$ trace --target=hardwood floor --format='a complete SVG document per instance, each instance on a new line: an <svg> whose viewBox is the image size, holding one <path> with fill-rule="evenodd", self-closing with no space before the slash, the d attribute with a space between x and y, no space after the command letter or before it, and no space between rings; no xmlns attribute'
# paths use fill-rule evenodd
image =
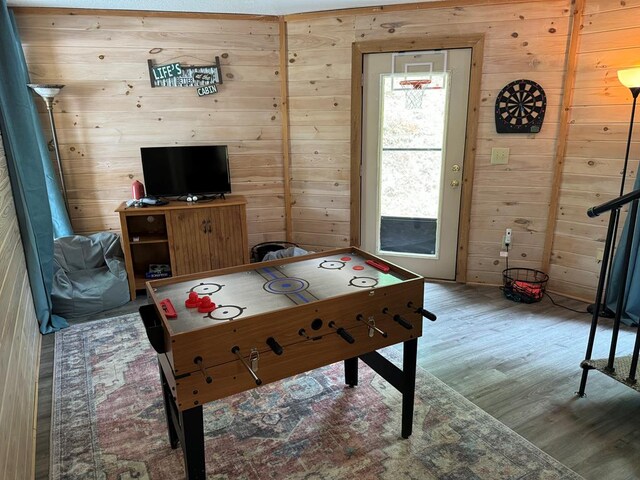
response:
<svg viewBox="0 0 640 480"><path fill-rule="evenodd" d="M419 343L419 364L480 407L545 451L589 480L628 480L640 478L640 394L598 372L590 372L585 398L576 398L581 371L579 364L584 356L590 323L590 315L571 312L555 306L546 298L540 303L528 305L518 304L505 299L497 287L471 286L450 284L425 284L425 307L439 315L436 323L425 321L424 334ZM53 361L53 336L44 337L41 367L36 468L38 480L48 478L49 458L49 429L51 406L51 376ZM601 358L608 355L610 320L602 320L593 358ZM620 333L618 353L631 353L636 330L624 327ZM145 300L139 300L92 319L103 318L135 311ZM584 309L587 305L559 297L556 301L576 309Z"/></svg>
<svg viewBox="0 0 640 480"><path fill-rule="evenodd" d="M590 315L574 313L552 305L548 298L537 304L523 305L506 300L497 288L451 284L426 284L425 307L439 315L436 323L427 322L420 344L419 364L480 407L546 452L589 480L640 479L640 394L598 372L589 373L585 399L575 396L582 371L578 365L584 357L591 319ZM593 358L603 358L608 355L611 320L601 320ZM631 354L636 330L624 327L619 334L618 354ZM576 309L584 309L587 305L560 297L556 301Z"/></svg>

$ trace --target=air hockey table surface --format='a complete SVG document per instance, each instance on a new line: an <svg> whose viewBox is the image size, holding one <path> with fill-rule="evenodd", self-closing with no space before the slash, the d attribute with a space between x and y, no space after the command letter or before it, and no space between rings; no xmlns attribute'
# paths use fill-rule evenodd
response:
<svg viewBox="0 0 640 480"><path fill-rule="evenodd" d="M302 257L289 263L268 262L264 266L254 263L252 269L184 280L163 284L167 280L151 282L156 297L160 299L169 298L178 316L167 322L172 334L176 334L252 316L365 290L370 290L397 284L417 276L393 269L385 272L367 263L368 258L355 251L311 257ZM195 308L186 308L185 301L191 292L196 292L200 298L208 295L217 308L208 313L201 313Z"/></svg>
<svg viewBox="0 0 640 480"><path fill-rule="evenodd" d="M139 309L148 337L158 356L160 380L170 443L173 448L182 445L186 479L195 480L206 479L203 408L206 403L339 361L344 361L345 384L352 388L358 385L358 362L365 363L402 394L401 409L401 436L408 439L412 431L418 339L422 334L422 317L432 315L421 307L424 297L424 278L390 263L379 269L367 262L381 263L382 259L352 247L308 255L147 282L150 304ZM200 298L209 297L216 307L207 314L186 306L185 302L194 291ZM379 353L378 349L397 344L403 344L402 370ZM173 306L176 316L168 316L162 305L168 299Z"/></svg>

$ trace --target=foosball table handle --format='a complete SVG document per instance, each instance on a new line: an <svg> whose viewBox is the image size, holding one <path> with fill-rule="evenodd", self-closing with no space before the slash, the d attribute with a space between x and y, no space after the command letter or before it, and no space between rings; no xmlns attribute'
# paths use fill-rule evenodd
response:
<svg viewBox="0 0 640 480"><path fill-rule="evenodd" d="M351 344L355 343L355 339L342 327L340 327L336 328L335 324L336 323L332 321L327 325L331 328L333 328L337 331L335 332L348 343Z"/></svg>
<svg viewBox="0 0 640 480"><path fill-rule="evenodd" d="M409 330L413 329L413 325L407 321L401 316L397 314L393 316L393 320L398 323L403 327L408 330Z"/></svg>
<svg viewBox="0 0 640 480"><path fill-rule="evenodd" d="M205 369L203 365L203 361L202 357L198 356L194 358L194 362L198 367L200 370L202 374L205 379L206 383L210 384L213 380L211 376L207 374Z"/></svg>
<svg viewBox="0 0 640 480"><path fill-rule="evenodd" d="M260 386L262 384L262 380L259 378L239 352L240 350L238 346L234 346L231 350L231 353L235 354L253 378L256 384L256 385Z"/></svg>
<svg viewBox="0 0 640 480"><path fill-rule="evenodd" d="M283 348L273 337L269 337L266 341L266 343L276 355L282 355L283 353Z"/></svg>
<svg viewBox="0 0 640 480"><path fill-rule="evenodd" d="M376 326L373 317L370 317L369 320L365 320L362 314L358 314L356 317L357 320L365 323L369 330L369 337L373 337L374 333L375 332L379 333L383 338L387 338L388 334Z"/></svg>
<svg viewBox="0 0 640 480"><path fill-rule="evenodd" d="M419 308L418 310L417 308L417 313L419 313L424 317L431 321L436 321L437 317L436 315L429 311L423 308Z"/></svg>
<svg viewBox="0 0 640 480"><path fill-rule="evenodd" d="M408 308L415 308L415 312L420 314L424 317L431 321L436 321L437 317L436 315L422 307L414 307L413 302L410 301L407 305Z"/></svg>
<svg viewBox="0 0 640 480"><path fill-rule="evenodd" d="M401 316L398 314L392 315L387 307L385 307L381 310L383 314L391 316L394 321L399 324L406 329L409 330L413 329L413 325Z"/></svg>

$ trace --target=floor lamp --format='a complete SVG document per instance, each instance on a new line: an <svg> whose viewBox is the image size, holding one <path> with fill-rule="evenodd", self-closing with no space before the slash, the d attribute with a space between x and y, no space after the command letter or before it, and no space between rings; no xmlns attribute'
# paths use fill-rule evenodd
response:
<svg viewBox="0 0 640 480"><path fill-rule="evenodd" d="M69 209L66 189L64 181L64 177L58 143L55 123L53 113L53 103L55 96L59 94L64 85L54 84L28 84L29 87L42 97L46 105L52 131L54 148L59 176L61 190L67 212L69 215Z"/></svg>
<svg viewBox="0 0 640 480"><path fill-rule="evenodd" d="M623 196L624 192L630 150L637 99L640 94L640 67L621 70L617 71L619 81L625 86L630 89L633 99L626 150L620 188L619 196ZM614 318L615 313L606 307L606 297L610 287L611 275L608 276L601 308L601 312L599 312L599 316L606 318ZM613 234L612 246L615 246L619 219L619 209L616 209L612 214L616 215ZM611 266L613 261L615 248L611 248L608 266ZM593 313L595 305L591 304L588 308L589 313Z"/></svg>

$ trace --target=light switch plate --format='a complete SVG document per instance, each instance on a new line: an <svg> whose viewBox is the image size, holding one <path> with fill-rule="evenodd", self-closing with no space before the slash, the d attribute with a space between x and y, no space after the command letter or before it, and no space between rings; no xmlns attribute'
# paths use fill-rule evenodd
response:
<svg viewBox="0 0 640 480"><path fill-rule="evenodd" d="M493 147L491 154L491 164L508 164L509 155L510 149L501 147Z"/></svg>

